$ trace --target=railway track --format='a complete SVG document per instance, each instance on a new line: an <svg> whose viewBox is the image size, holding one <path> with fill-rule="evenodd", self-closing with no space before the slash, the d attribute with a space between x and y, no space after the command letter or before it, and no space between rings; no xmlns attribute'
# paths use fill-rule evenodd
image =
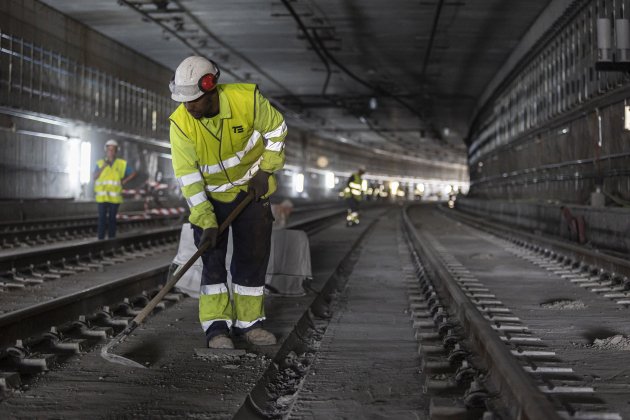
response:
<svg viewBox="0 0 630 420"><path fill-rule="evenodd" d="M521 247L532 251L557 263L568 267L575 272L583 272L598 275L603 279L611 280L613 283L630 288L630 260L610 254L605 250L595 249L564 240L528 232L492 222L458 211L446 211L442 208L446 215L508 240Z"/></svg>
<svg viewBox="0 0 630 420"><path fill-rule="evenodd" d="M593 343L577 344L576 334L561 328L584 328L580 323L589 324L588 319L608 321L620 328L625 322L611 304L604 310L595 296L590 302L585 290L592 290L606 297L616 288L623 287L623 281L612 282L614 275L605 268L619 270L625 265L613 257L602 255L590 250L578 250L575 246L551 239L533 243L538 238L527 234L527 242L506 227L492 226L492 231L510 239L504 239L473 229L464 223L487 229L489 224L467 217L458 217L455 224L443 215L423 210L410 217L408 208L402 216L415 267L415 278L409 283L411 315L426 376L424 390L433 397L431 411L433 416L460 415L478 416L491 411L494 418L550 419L562 418L597 419L621 419L624 406L611 390L618 386L618 381L593 380L591 375L609 371L611 363L591 357L587 369L578 360L580 351L592 357ZM563 303L573 310L561 312Z"/></svg>
<svg viewBox="0 0 630 420"><path fill-rule="evenodd" d="M321 282L316 297L292 298L290 305L269 310L295 313L295 320L284 318L280 325L295 325L280 347L272 351L262 366L253 355L211 361L212 381L219 380L217 391L228 400L228 389L239 388L230 401L240 409L236 412L214 400L203 407L214 406L241 419L270 414L297 419L308 413L326 415L339 414L329 402L362 394L343 394L348 388L329 381L352 381L353 370L364 366L370 373L375 363L371 358L362 365L339 347L340 331L362 331L364 323L344 325L344 314L356 320L360 310L373 317L384 311L392 317L404 316L400 307L389 307L400 287L402 302L410 302L399 331L413 331L418 342L409 349L405 341L396 341L397 357L410 363L411 378L423 392L413 392L405 396L404 405L416 411L426 397L428 415L438 419L456 415L468 418L578 419L615 420L628 413L623 397L627 384L610 371L630 361L630 357L616 351L613 369L600 366L606 349L593 347L593 339L578 338L578 332L590 318L596 324L606 321L617 333L624 333L624 308L580 282L572 280L585 278L561 265L564 260L545 261L545 255L529 255L533 250L450 219L433 210L411 208L403 215L405 228L398 242L410 264L402 263L403 280L388 277L388 291L378 288L383 279L374 283L373 292L382 297L376 311L374 302L361 297L371 288L368 277L375 266L353 267L361 257L363 264L375 264L391 247L395 218L379 214L363 232L345 228L336 232L362 232L325 284ZM168 274L169 266L162 260L152 271L129 276L108 282L108 298L90 289L55 299L55 303L71 305L50 313L47 308L24 308L22 314L8 313L0 317L1 354L0 381L7 395L46 369L57 371L56 361L86 353L109 335L120 331L129 320L158 289ZM293 228L303 227L312 234L343 220L343 211L321 212L318 225L315 216L293 222ZM154 324L127 345L145 348L144 341L158 338L171 327ZM584 303L567 312L555 304L568 301ZM175 292L169 299L187 308L193 306ZM253 387L243 391L230 378L234 375ZM383 370L380 382L397 379L393 370ZM162 357L146 355L147 360L160 360L165 370L172 364ZM393 325L386 316L381 331L392 330ZM416 347L421 358L419 378L414 353ZM371 342L358 346L362 355L368 346L382 345ZM373 236L372 231L388 235L387 241ZM391 363L391 352L376 365ZM375 407L382 407L386 400L376 397ZM396 409L404 400L387 406ZM373 391L381 388L360 384ZM346 362L328 365L338 359ZM404 389L417 389L409 383ZM190 350L191 343L181 343ZM156 340L150 346L160 346Z"/></svg>
<svg viewBox="0 0 630 420"><path fill-rule="evenodd" d="M0 256L0 289L20 289L30 285L37 285L52 280L85 271L101 269L105 266L112 265L130 258L140 257L145 255L146 250L153 247L177 243L181 227L177 226L156 229L146 232L101 241L93 240L71 245L63 245L46 247L7 254Z"/></svg>
<svg viewBox="0 0 630 420"><path fill-rule="evenodd" d="M181 227L158 229L152 232L111 240L93 242L77 246L61 247L55 250L46 250L22 253L14 258L0 259L1 271L13 281L18 276L26 275L22 267L28 267L28 277L25 283L40 284L46 280L75 275L89 275L89 271L98 270L128 261L142 261L152 255L171 255L168 260L154 263L151 267L134 274L120 275L113 280L37 304L0 315L0 389L6 397L14 390L20 388L38 374L52 369L65 359L88 351L102 341L121 331L128 323L157 292L168 276L176 267L170 262L176 251L176 244ZM311 235L342 219L345 210L329 209L300 218L289 226L295 229L302 229ZM158 311L185 296L175 290L158 307Z"/></svg>
<svg viewBox="0 0 630 420"><path fill-rule="evenodd" d="M92 238L96 236L97 228L97 218L90 217L66 218L50 220L40 220L25 222L4 222L0 224L0 250L41 246L69 240ZM140 213L134 214L122 214L117 226L119 233L123 233L143 229L149 229L168 225L178 220L181 216L182 209L174 209L170 212L151 214Z"/></svg>

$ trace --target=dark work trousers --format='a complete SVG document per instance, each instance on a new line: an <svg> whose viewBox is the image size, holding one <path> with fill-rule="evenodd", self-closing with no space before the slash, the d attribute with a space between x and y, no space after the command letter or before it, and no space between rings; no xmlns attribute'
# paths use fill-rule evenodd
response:
<svg viewBox="0 0 630 420"><path fill-rule="evenodd" d="M358 212L359 208L360 201L353 198L354 197L350 197L346 199L349 210L353 212Z"/></svg>
<svg viewBox="0 0 630 420"><path fill-rule="evenodd" d="M269 199L259 201L252 201L231 224L233 239L233 251L230 269L233 284L249 287L264 287L267 267L270 255L272 225L273 221ZM225 267L229 230L227 229L217 239L216 247L205 252L201 257L203 265L201 285L227 284L227 273ZM210 199L219 225L226 219L228 215L246 196L246 192L241 192L233 202L225 203ZM206 331L206 338L209 339L220 334L227 334L229 330L227 325L223 320L212 323ZM192 224L195 245L198 246L203 229ZM250 326L247 330L259 327L258 323ZM234 333L239 334L246 331L235 329Z"/></svg>
<svg viewBox="0 0 630 420"><path fill-rule="evenodd" d="M105 239L106 225L108 229L108 236L110 239L116 237L116 217L119 206L119 204L115 203L104 202L102 203L98 203L98 239Z"/></svg>

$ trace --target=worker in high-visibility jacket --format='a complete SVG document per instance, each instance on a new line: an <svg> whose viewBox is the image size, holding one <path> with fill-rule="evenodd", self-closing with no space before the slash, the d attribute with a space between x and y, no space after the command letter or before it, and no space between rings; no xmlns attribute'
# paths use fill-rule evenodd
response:
<svg viewBox="0 0 630 420"><path fill-rule="evenodd" d="M218 84L220 71L215 63L199 56L187 57L180 63L170 84L171 98L181 103L170 117L170 136L173 168L183 194L190 208L189 220L194 231L195 246L209 243L209 248L202 256L203 265L199 305L199 317L209 348L234 348L230 334L241 335L249 342L258 345L271 345L276 343L275 335L263 328L264 313L264 290L266 271L270 254L270 243L273 218L268 197L276 190L276 181L273 173L281 169L285 163L284 144L288 129L282 116L259 91L256 84ZM228 291L225 264L229 232L218 235L218 227L245 196L249 190L254 190L255 198L231 224L234 248L230 268L233 286L233 304Z"/></svg>
<svg viewBox="0 0 630 420"><path fill-rule="evenodd" d="M116 158L119 146L116 140L111 139L106 142L105 147L106 157L97 161L93 174L95 198L98 206L98 227L97 231L98 239L101 240L105 238L106 229L110 239L116 237L116 217L119 206L123 202L122 193L123 185L135 178L137 174L129 164L123 159Z"/></svg>
<svg viewBox="0 0 630 420"><path fill-rule="evenodd" d="M360 220L359 215L359 206L363 196L363 190L362 185L363 183L362 176L366 171L361 167L357 172L353 173L348 179L344 191L344 196L348 204L346 220L346 225L349 227L359 224Z"/></svg>

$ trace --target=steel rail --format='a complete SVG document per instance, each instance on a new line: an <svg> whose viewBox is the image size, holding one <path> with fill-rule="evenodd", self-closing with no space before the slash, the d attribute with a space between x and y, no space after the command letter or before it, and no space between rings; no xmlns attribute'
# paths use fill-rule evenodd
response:
<svg viewBox="0 0 630 420"><path fill-rule="evenodd" d="M497 389L500 390L506 404L515 415L515 418L534 420L544 419L552 420L561 418L551 402L536 386L530 377L512 355L493 329L461 289L435 251L432 238L417 231L408 215L409 205L402 210L403 224L408 236L416 251L435 274L436 285L434 284L440 295L457 318L466 332L475 352L486 366L489 378Z"/></svg>
<svg viewBox="0 0 630 420"><path fill-rule="evenodd" d="M493 233L507 238L512 237L518 237L525 238L535 243L540 244L552 251L558 253L568 255L572 258L586 265L591 265L605 270L611 273L630 277L630 261L625 259L606 254L601 251L590 249L583 246L558 239L529 233L524 231L511 228L497 223L489 222L473 216L466 214L462 211L443 211L447 216L469 224L483 230L489 230Z"/></svg>
<svg viewBox="0 0 630 420"><path fill-rule="evenodd" d="M156 229L146 233L124 236L118 238L96 241L96 240L81 244L52 246L41 249L33 250L11 254L0 257L0 275L4 273L9 273L13 270L25 270L30 269L32 265L35 268L46 267L49 261L53 264L59 263L64 260L71 261L84 258L95 257L103 253L107 254L119 252L123 247L128 247L137 246L148 242L175 241L179 236L181 230L180 226L171 227Z"/></svg>
<svg viewBox="0 0 630 420"><path fill-rule="evenodd" d="M21 221L6 221L0 222L0 232L18 232L32 230L51 225L62 226L68 226L81 225L87 221L96 222L97 218L96 216L78 216L72 217L67 217L51 219L41 219Z"/></svg>
<svg viewBox="0 0 630 420"><path fill-rule="evenodd" d="M309 236L314 234L325 228L336 221L342 221L341 216L346 214L347 210L345 209L333 210L325 213L310 217L306 217L300 220L294 222L290 222L286 227L288 229L304 230Z"/></svg>
<svg viewBox="0 0 630 420"><path fill-rule="evenodd" d="M21 221L10 221L0 222L0 234L11 233L34 232L47 229L56 228L66 228L90 226L97 226L97 216L78 216L76 217L68 217L49 219L41 219ZM157 215L151 214L149 218L125 218L116 220L118 224L125 224L135 222L162 220L176 220L181 215ZM133 212L118 215L134 217L137 216L144 216L146 212Z"/></svg>

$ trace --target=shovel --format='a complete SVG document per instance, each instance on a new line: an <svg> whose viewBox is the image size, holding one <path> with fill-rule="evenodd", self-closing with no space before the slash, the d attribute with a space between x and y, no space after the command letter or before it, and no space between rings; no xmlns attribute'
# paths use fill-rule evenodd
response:
<svg viewBox="0 0 630 420"><path fill-rule="evenodd" d="M104 359L114 363L118 363L130 367L145 368L145 366L125 357L110 353L110 350L115 346L123 342L144 320L152 311L155 307L180 279L183 275L206 250L208 246L207 244L198 249L195 253L184 265L180 267L166 283L158 293L128 325L126 328L101 349L101 355ZM254 196L253 192L250 192L227 217L225 221L219 227L218 235L224 232L232 222L252 200Z"/></svg>

